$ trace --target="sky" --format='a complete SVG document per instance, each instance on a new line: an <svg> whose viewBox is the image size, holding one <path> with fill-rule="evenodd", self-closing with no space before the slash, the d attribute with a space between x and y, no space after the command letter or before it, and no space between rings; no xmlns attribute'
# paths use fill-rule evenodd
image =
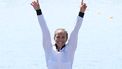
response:
<svg viewBox="0 0 122 69"><path fill-rule="evenodd" d="M122 69L122 31L122 21L121 16L122 10L121 5L122 7L122 1L120 0L106 0L108 1L102 0L84 0L84 1L87 5L88 6L86 11L85 14L83 23L78 35L78 46L76 51L74 60L73 69ZM33 0L0 0L0 69L46 69L46 65L45 60L44 51L42 47L42 34L40 26L39 26L35 10L33 8L30 4ZM74 26L77 16L79 12L80 4L81 0L39 0L43 14L44 16L49 29L52 37L52 43L53 41L54 30L61 27L65 28L68 31L69 35Z"/></svg>

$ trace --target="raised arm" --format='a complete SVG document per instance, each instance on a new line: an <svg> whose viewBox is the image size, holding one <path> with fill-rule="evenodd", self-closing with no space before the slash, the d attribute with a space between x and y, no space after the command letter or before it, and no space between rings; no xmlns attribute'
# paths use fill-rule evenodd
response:
<svg viewBox="0 0 122 69"><path fill-rule="evenodd" d="M84 15L84 13L87 7L85 3L83 3L83 0L81 3L80 10L79 14L77 18L76 24L72 32L71 33L68 43L68 46L67 46L72 56L73 52L74 53L77 46L78 34L80 27L81 27Z"/></svg>
<svg viewBox="0 0 122 69"><path fill-rule="evenodd" d="M43 46L46 53L46 54L49 53L49 52L51 48L51 39L49 31L46 23L41 10L39 3L39 1L37 0L38 1L33 1L31 4L36 11L37 15L38 15L38 19L40 26L42 30L42 33L43 37L42 35L43 39Z"/></svg>

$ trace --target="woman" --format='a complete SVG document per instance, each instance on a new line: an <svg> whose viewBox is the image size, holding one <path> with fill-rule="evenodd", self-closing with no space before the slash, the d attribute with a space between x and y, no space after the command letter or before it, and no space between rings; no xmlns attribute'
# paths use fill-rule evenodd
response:
<svg viewBox="0 0 122 69"><path fill-rule="evenodd" d="M49 31L44 19L40 6L38 0L37 1L33 1L31 4L36 11L38 16L38 20L42 30L43 40L43 46L45 53L46 60L47 66L48 69L72 69L73 59L74 59L74 55L77 45L78 33L82 23L83 19L84 13L87 7L85 3L83 3L83 0L82 1L79 14L77 18L77 21L75 26L72 32L71 33L69 40L68 38L68 34L66 30L62 28L56 29L54 37L55 42L54 46L51 42L51 39ZM66 45L66 43L67 39L68 41Z"/></svg>

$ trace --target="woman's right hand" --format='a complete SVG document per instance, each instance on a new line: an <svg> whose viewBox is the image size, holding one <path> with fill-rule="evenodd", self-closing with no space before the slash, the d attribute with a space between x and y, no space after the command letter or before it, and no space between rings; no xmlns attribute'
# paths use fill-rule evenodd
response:
<svg viewBox="0 0 122 69"><path fill-rule="evenodd" d="M31 5L32 5L35 10L39 10L40 8L39 1L37 0L36 1L32 1Z"/></svg>

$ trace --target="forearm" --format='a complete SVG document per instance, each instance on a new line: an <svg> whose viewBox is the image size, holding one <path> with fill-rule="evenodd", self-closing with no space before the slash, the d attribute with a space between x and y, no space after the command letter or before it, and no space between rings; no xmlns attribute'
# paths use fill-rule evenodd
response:
<svg viewBox="0 0 122 69"><path fill-rule="evenodd" d="M41 9L37 10L36 10L38 17L39 24L41 28L42 32L43 37L42 35L43 39L43 46L45 50L46 51L47 51L51 44L51 39L50 35L49 30L46 23L43 15L41 11Z"/></svg>
<svg viewBox="0 0 122 69"><path fill-rule="evenodd" d="M74 34L72 35L77 35L80 28L81 27L84 15L84 13L80 12L79 12L75 26L71 34L71 35Z"/></svg>
<svg viewBox="0 0 122 69"><path fill-rule="evenodd" d="M82 24L84 15L84 13L80 12L79 12L75 26L72 32L71 33L71 38L73 36L77 36L80 28Z"/></svg>
<svg viewBox="0 0 122 69"><path fill-rule="evenodd" d="M39 24L41 28L44 35L42 36L49 35L50 34L46 23L43 15L41 11L41 9L37 10L36 11L36 12L38 16L38 18Z"/></svg>
<svg viewBox="0 0 122 69"><path fill-rule="evenodd" d="M78 34L80 27L81 27L84 15L84 13L80 12L79 13L79 14L77 18L76 24L72 32L71 33L68 43L70 46L69 48L73 51L75 51L75 50L77 46Z"/></svg>

